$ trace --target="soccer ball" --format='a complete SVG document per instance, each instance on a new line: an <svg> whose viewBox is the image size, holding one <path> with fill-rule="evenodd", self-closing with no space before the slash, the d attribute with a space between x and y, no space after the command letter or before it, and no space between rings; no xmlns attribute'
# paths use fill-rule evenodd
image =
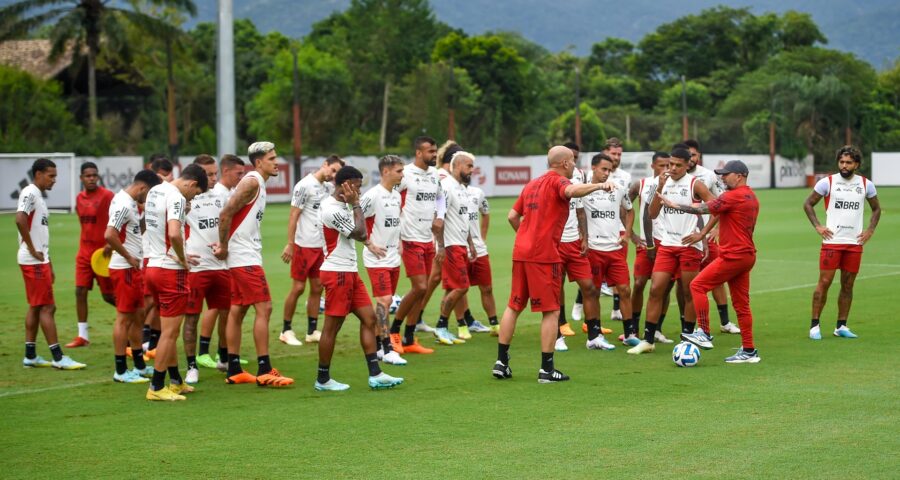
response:
<svg viewBox="0 0 900 480"><path fill-rule="evenodd" d="M689 342L682 342L676 346L673 351L673 362L680 367L691 367L696 365L700 359L700 349L695 345Z"/></svg>
<svg viewBox="0 0 900 480"><path fill-rule="evenodd" d="M389 313L391 314L395 314L403 298L397 295L394 295L389 309Z"/></svg>

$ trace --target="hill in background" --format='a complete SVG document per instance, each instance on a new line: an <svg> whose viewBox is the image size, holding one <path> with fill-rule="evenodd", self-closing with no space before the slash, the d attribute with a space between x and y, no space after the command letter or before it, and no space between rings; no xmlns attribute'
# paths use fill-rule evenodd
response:
<svg viewBox="0 0 900 480"><path fill-rule="evenodd" d="M750 6L753 13L794 10L810 13L828 39L830 47L854 53L881 71L900 56L900 3L890 0L870 0L863 2L848 0L761 0L754 2L711 0L683 0L679 2L661 2L654 0L633 0L626 2L607 0L569 0L565 2L542 0L506 0L495 2L480 0L430 0L438 20L472 34L495 30L516 31L553 52L571 48L580 55L588 54L592 44L610 36L622 38L636 42L661 24L721 4L737 8ZM250 18L263 31L276 30L294 38L308 34L312 24L349 5L350 0L236 0L234 4L236 18ZM196 0L199 21L215 21L217 0Z"/></svg>

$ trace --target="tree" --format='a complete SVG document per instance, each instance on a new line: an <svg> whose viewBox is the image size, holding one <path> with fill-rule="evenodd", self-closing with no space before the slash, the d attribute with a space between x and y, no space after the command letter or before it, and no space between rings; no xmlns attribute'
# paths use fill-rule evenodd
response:
<svg viewBox="0 0 900 480"><path fill-rule="evenodd" d="M635 49L634 44L626 40L613 37L608 37L601 42L593 44L591 48L591 53L587 61L587 67L597 66L607 75L631 75L634 70L634 64L636 60Z"/></svg>
<svg viewBox="0 0 900 480"><path fill-rule="evenodd" d="M607 137L605 127L595 110L583 102L579 107L579 113L581 117L582 139L582 151L598 151L602 149ZM575 109L573 108L565 112L550 123L547 132L547 146L557 145L575 140L574 124Z"/></svg>
<svg viewBox="0 0 900 480"><path fill-rule="evenodd" d="M22 71L10 67L0 66L0 98L4 98L0 105L0 148L6 152L63 151L70 150L82 153L92 153L96 151L88 141L84 141L84 132L76 123L63 98L61 88L57 82L40 80Z"/></svg>
<svg viewBox="0 0 900 480"><path fill-rule="evenodd" d="M319 49L334 54L347 62L353 74L355 83L359 86L357 99L363 108L363 123L375 118L380 118L379 148L383 151L386 145L388 130L388 115L392 84L414 69L418 63L427 61L435 41L450 29L438 22L426 0L353 0L346 11L334 14L325 20L314 25L310 39ZM381 102L374 94L376 89L380 91ZM380 115L375 113L380 105Z"/></svg>
<svg viewBox="0 0 900 480"><path fill-rule="evenodd" d="M397 145L411 148L411 139L423 134L442 139L449 138L449 111L452 107L455 112L456 141L467 148L472 148L464 126L476 120L481 93L473 83L464 69L454 67L451 75L450 65L438 61L438 63L423 63L404 77L403 82L398 86L396 99L394 103L400 123L404 128L402 138L410 140L409 144Z"/></svg>
<svg viewBox="0 0 900 480"><path fill-rule="evenodd" d="M20 37L46 24L54 24L49 33L52 46L50 60L57 58L69 48L78 53L86 48L88 64L89 124L92 133L97 121L96 84L96 60L102 46L126 56L130 51L124 39L124 22L140 26L148 35L163 35L172 34L175 28L166 23L134 10L110 6L106 1L92 0L22 0L0 9L0 41ZM175 8L195 16L196 8L192 0L153 0L155 4Z"/></svg>
<svg viewBox="0 0 900 480"><path fill-rule="evenodd" d="M328 153L352 133L350 123L346 117L352 100L352 78L345 64L330 54L318 50L307 42L298 49L298 65L300 76L300 93L305 143L312 152ZM292 117L289 106L292 101L293 86L292 82L293 56L287 48L275 55L274 64L269 70L267 81L261 85L259 92L247 106L247 113L249 121L248 130L254 137L271 139L277 144L289 145L291 141Z"/></svg>
<svg viewBox="0 0 900 480"><path fill-rule="evenodd" d="M764 115L775 119L778 127L779 151L790 156L799 157L813 152L817 160L829 160L835 146L844 143L845 128L858 129L862 122L862 115L866 106L871 102L877 81L873 68L850 54L816 47L799 47L781 53L771 58L765 66L744 77L721 107L719 116L745 119L743 132L751 142L769 138L754 130L762 128ZM767 151L767 145L749 144L750 148L757 151Z"/></svg>
<svg viewBox="0 0 900 480"><path fill-rule="evenodd" d="M501 38L495 35L466 37L454 31L438 41L432 54L433 61L445 61L465 70L474 84L481 92L482 100L476 120L463 128L467 138L491 153L515 153L516 144L522 133L522 118L531 106L528 102L535 97L530 96L530 72L533 67L513 48L505 44Z"/></svg>

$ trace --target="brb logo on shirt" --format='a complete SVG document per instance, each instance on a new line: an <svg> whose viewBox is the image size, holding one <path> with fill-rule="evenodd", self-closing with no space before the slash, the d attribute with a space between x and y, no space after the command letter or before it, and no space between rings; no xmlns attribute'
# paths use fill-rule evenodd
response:
<svg viewBox="0 0 900 480"><path fill-rule="evenodd" d="M611 211L599 211L595 210L591 212L591 218L596 219L615 219L615 212Z"/></svg>
<svg viewBox="0 0 900 480"><path fill-rule="evenodd" d="M422 192L417 192L416 196L416 200L419 201L435 201L436 199L436 193Z"/></svg>
<svg viewBox="0 0 900 480"><path fill-rule="evenodd" d="M217 228L219 224L219 219L217 216L212 218L203 218L199 220L198 225L199 229L206 229Z"/></svg>
<svg viewBox="0 0 900 480"><path fill-rule="evenodd" d="M834 209L842 209L859 210L861 207L861 202L855 201L844 201L838 200L834 202Z"/></svg>
<svg viewBox="0 0 900 480"><path fill-rule="evenodd" d="M384 226L388 228L397 227L400 225L400 219L398 218L387 217L384 222Z"/></svg>

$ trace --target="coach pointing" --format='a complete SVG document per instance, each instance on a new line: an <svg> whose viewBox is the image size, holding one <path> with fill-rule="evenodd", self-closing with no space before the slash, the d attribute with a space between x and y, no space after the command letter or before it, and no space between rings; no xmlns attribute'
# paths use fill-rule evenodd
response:
<svg viewBox="0 0 900 480"><path fill-rule="evenodd" d="M548 153L548 172L526 184L507 217L516 233L514 248L510 300L501 320L498 347L498 358L491 372L499 380L512 377L508 353L517 320L530 298L531 310L542 314L541 335L542 361L538 376L538 383L551 383L568 380L570 378L554 368L553 355L558 326L559 298L563 272L559 250L559 244L568 215L570 199L583 197L597 190L610 191L616 187L610 182L574 185L570 181L575 167L573 152L565 146L554 146Z"/></svg>
<svg viewBox="0 0 900 480"><path fill-rule="evenodd" d="M752 330L752 316L749 300L750 272L756 261L756 249L753 240L753 234L759 211L759 203L754 193L747 184L748 168L741 160L728 161L722 169L716 169L715 173L721 177L727 189L722 195L698 207L679 205L664 197L659 198L664 206L693 214L713 214L719 217L720 255L689 284L700 329L691 334L683 334L682 338L705 348L712 348L708 317L709 311L708 292L719 285L728 282L734 308L737 314L742 340L742 349L724 360L728 363L758 363L760 358L753 343ZM707 235L709 227L700 233Z"/></svg>

